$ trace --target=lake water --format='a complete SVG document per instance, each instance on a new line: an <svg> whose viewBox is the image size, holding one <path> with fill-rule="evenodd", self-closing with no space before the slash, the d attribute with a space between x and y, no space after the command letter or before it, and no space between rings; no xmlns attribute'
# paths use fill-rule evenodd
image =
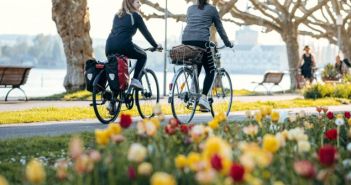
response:
<svg viewBox="0 0 351 185"><path fill-rule="evenodd" d="M32 69L30 72L29 77L26 84L22 88L26 93L28 97L32 97L47 96L55 94L64 92L63 81L66 74L66 69ZM263 78L263 74L230 74L234 90L235 89L243 89L252 90L256 86L251 82L261 82ZM290 85L290 80L287 74L283 78L280 85L285 89L289 89ZM159 83L160 89L160 93L163 94L163 72L158 72L156 73ZM171 81L174 73L169 71L167 74L167 88L170 81ZM0 88L0 97L5 97L6 93L9 89ZM14 90L11 94L11 96L20 96L21 94L18 90ZM276 91L281 90L279 87L274 87L271 91ZM256 91L264 91L264 87L259 87ZM204 72L200 75L201 83L204 76ZM168 88L167 91L168 94Z"/></svg>

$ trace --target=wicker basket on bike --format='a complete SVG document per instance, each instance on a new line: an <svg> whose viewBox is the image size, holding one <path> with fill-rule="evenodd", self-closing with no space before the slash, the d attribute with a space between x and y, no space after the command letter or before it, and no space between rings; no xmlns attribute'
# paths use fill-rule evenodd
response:
<svg viewBox="0 0 351 185"><path fill-rule="evenodd" d="M201 63L203 55L206 50L202 48L194 46L181 44L183 45L174 46L170 51L169 55L171 59L171 63L177 65L190 65L194 64Z"/></svg>

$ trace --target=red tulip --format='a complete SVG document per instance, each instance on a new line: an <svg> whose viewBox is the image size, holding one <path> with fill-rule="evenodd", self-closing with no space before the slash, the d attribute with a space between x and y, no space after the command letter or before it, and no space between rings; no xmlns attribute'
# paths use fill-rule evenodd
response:
<svg viewBox="0 0 351 185"><path fill-rule="evenodd" d="M223 166L222 164L222 160L220 156L216 154L212 156L210 161L211 163L212 168L218 171L222 170Z"/></svg>
<svg viewBox="0 0 351 185"><path fill-rule="evenodd" d="M351 115L350 112L345 112L344 114L345 118L350 119Z"/></svg>
<svg viewBox="0 0 351 185"><path fill-rule="evenodd" d="M243 166L240 164L233 163L230 169L230 170L229 174L232 179L236 182L241 182L243 180L245 171Z"/></svg>
<svg viewBox="0 0 351 185"><path fill-rule="evenodd" d="M294 162L294 169L297 174L302 176L306 178L311 178L315 177L316 173L316 171L313 165L310 161L304 160L300 161Z"/></svg>
<svg viewBox="0 0 351 185"><path fill-rule="evenodd" d="M170 119L168 124L172 126L172 128L174 128L178 127L179 123L179 121L177 119L173 118Z"/></svg>
<svg viewBox="0 0 351 185"><path fill-rule="evenodd" d="M334 118L334 116L333 112L328 112L326 115L329 120L330 118L330 120Z"/></svg>
<svg viewBox="0 0 351 185"><path fill-rule="evenodd" d="M337 139L337 130L335 129L329 129L331 130L327 130L325 133L325 137L329 139L329 140L333 140Z"/></svg>
<svg viewBox="0 0 351 185"><path fill-rule="evenodd" d="M136 171L134 167L133 166L129 166L128 169L128 175L129 179L133 180L136 179Z"/></svg>
<svg viewBox="0 0 351 185"><path fill-rule="evenodd" d="M336 152L337 152L336 148L331 145L327 145L329 144L325 145L319 149L318 154L319 160L321 164L326 166L330 166L335 162L336 158Z"/></svg>
<svg viewBox="0 0 351 185"><path fill-rule="evenodd" d="M120 121L120 123L121 127L125 129L130 127L131 123L132 123L132 119L130 115L128 114L121 114Z"/></svg>
<svg viewBox="0 0 351 185"><path fill-rule="evenodd" d="M187 125L183 124L180 126L180 131L185 134L188 134L189 130L189 127Z"/></svg>
<svg viewBox="0 0 351 185"><path fill-rule="evenodd" d="M167 134L172 135L176 133L176 128L174 128L169 124L165 126L164 129Z"/></svg>

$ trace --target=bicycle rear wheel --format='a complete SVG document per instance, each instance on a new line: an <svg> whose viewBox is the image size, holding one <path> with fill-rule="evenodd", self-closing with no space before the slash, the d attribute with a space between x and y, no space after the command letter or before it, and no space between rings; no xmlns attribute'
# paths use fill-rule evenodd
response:
<svg viewBox="0 0 351 185"><path fill-rule="evenodd" d="M230 112L232 103L233 96L233 92L231 80L229 75L225 70L221 68L222 69L217 69L216 72L217 74L215 79L214 80L211 90L209 100L211 107L211 113L213 117L218 114L222 112L226 115L228 116Z"/></svg>
<svg viewBox="0 0 351 185"><path fill-rule="evenodd" d="M171 104L172 112L173 116L177 119L182 123L189 123L192 119L195 113L198 99L199 89L198 90L197 82L193 82L194 76L194 75L191 71L184 68L177 73L177 75L172 83L172 87L171 90L172 94L171 99Z"/></svg>
<svg viewBox="0 0 351 185"><path fill-rule="evenodd" d="M96 77L93 84L93 94L92 98L94 111L96 116L101 123L106 124L107 124L114 121L117 117L121 107L121 102L116 100L120 95L121 94L115 95L110 89L108 81L106 83L105 87L103 87L99 84L100 78L105 78L105 74L102 70Z"/></svg>
<svg viewBox="0 0 351 185"><path fill-rule="evenodd" d="M142 72L140 80L143 86L143 90L136 90L135 93L135 100L137 108L139 113L142 118L149 118L154 116L153 109L153 108L159 101L159 87L157 79L155 74L152 70L148 69L146 69Z"/></svg>

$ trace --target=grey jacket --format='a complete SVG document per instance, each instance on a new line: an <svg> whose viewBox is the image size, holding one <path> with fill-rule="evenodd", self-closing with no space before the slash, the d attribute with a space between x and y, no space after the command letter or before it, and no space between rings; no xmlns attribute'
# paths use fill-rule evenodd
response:
<svg viewBox="0 0 351 185"><path fill-rule="evenodd" d="M198 5L193 5L188 8L187 13L187 24L183 32L182 39L182 41L209 41L210 37L210 26L211 26L213 22L215 26L217 30L217 31L224 42L225 46L230 46L231 44L228 38L224 29L217 10L214 6L210 5L206 4L208 5L205 5L203 10L199 10Z"/></svg>

